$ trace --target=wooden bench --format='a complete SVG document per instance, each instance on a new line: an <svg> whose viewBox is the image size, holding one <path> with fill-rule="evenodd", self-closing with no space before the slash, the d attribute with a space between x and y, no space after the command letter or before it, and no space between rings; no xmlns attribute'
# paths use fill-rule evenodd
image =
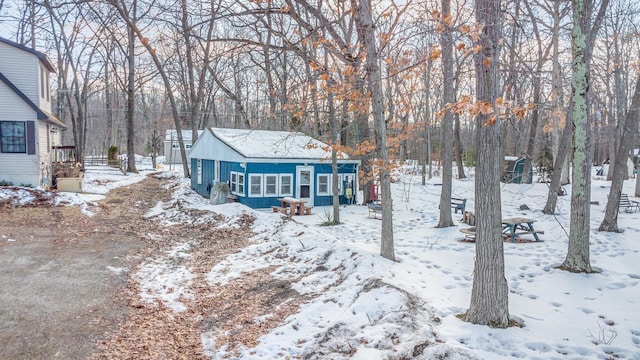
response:
<svg viewBox="0 0 640 360"><path fill-rule="evenodd" d="M313 207L310 207L304 206L302 210L302 214L305 215L311 215Z"/></svg>
<svg viewBox="0 0 640 360"><path fill-rule="evenodd" d="M466 205L466 200L468 199L456 198L451 198L451 207L454 209L454 213L457 213L459 209L461 214L464 214L465 209Z"/></svg>
<svg viewBox="0 0 640 360"><path fill-rule="evenodd" d="M625 212L630 213L640 210L640 204L638 201L630 200L627 194L624 193L620 195L619 208L620 209L624 209Z"/></svg>
<svg viewBox="0 0 640 360"><path fill-rule="evenodd" d="M369 216L370 218L372 213L377 220L377 214L381 214L379 215L382 216L382 206L380 203L376 202L372 202L367 204Z"/></svg>

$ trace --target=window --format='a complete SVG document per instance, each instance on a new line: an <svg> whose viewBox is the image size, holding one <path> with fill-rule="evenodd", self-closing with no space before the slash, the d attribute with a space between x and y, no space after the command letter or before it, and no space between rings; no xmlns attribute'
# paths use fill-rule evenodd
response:
<svg viewBox="0 0 640 360"><path fill-rule="evenodd" d="M291 196L293 195L292 188L292 174L281 174L279 175L280 181L280 191L279 195L282 196Z"/></svg>
<svg viewBox="0 0 640 360"><path fill-rule="evenodd" d="M245 194L245 186L244 182L245 180L245 176L243 173L237 172L231 172L230 187L230 192L233 194L244 196Z"/></svg>
<svg viewBox="0 0 640 360"><path fill-rule="evenodd" d="M318 183L317 188L317 194L320 195L330 195L331 188L330 185L331 182L330 179L331 174L318 174L317 179Z"/></svg>
<svg viewBox="0 0 640 360"><path fill-rule="evenodd" d="M25 122L13 121L4 121L0 123L0 152L7 153L26 153L26 129Z"/></svg>
<svg viewBox="0 0 640 360"><path fill-rule="evenodd" d="M238 173L238 179L237 194L240 195L244 196L245 194L245 175L242 173Z"/></svg>
<svg viewBox="0 0 640 360"><path fill-rule="evenodd" d="M197 159L197 184L202 184L202 161L201 159Z"/></svg>
<svg viewBox="0 0 640 360"><path fill-rule="evenodd" d="M46 99L45 86L45 71L43 67L40 67L40 82L41 80L40 89L40 97L44 99Z"/></svg>
<svg viewBox="0 0 640 360"><path fill-rule="evenodd" d="M179 143L172 143L172 149L180 149ZM192 146L192 144L186 144L185 142L185 148L186 150L190 150Z"/></svg>
<svg viewBox="0 0 640 360"><path fill-rule="evenodd" d="M230 191L232 194L236 194L237 192L237 173L235 172L231 172L230 187Z"/></svg>
<svg viewBox="0 0 640 360"><path fill-rule="evenodd" d="M250 174L249 177L249 196L252 197L262 197L262 181L263 177L262 174Z"/></svg>
<svg viewBox="0 0 640 360"><path fill-rule="evenodd" d="M265 188L264 195L265 196L278 196L278 187L277 185L278 175L272 174L274 175L264 175Z"/></svg>

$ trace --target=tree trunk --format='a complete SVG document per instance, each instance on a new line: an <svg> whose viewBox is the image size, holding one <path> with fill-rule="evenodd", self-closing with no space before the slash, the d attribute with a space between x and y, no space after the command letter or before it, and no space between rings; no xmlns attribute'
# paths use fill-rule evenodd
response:
<svg viewBox="0 0 640 360"><path fill-rule="evenodd" d="M500 133L501 121L499 116L479 113L476 117L476 144L477 162L475 187L476 201L476 253L472 291L470 305L466 313L466 320L472 323L504 328L509 325L508 299L508 287L504 271L504 253L501 229L501 207L500 180L502 169L500 142ZM499 71L499 41L501 37L500 14L500 0L477 0L475 10L477 23L484 25L480 38L481 51L474 56L476 79L476 87L477 101L494 106L500 90Z"/></svg>
<svg viewBox="0 0 640 360"><path fill-rule="evenodd" d="M442 106L445 111L442 121L442 159L443 163L442 180L442 186L440 198L439 213L439 221L436 227L440 228L454 226L451 211L452 173L453 131L453 114L450 107L454 104L453 63L453 41L450 24L447 23L451 17L450 0L441 0L442 12L442 23L443 29L440 34L440 43L442 51L442 57L441 61L443 74L443 97Z"/></svg>
<svg viewBox="0 0 640 360"><path fill-rule="evenodd" d="M636 80L636 84L631 106L626 115L620 145L615 156L616 162L609 172L614 171L608 199L605 211L605 216L598 230L602 231L619 232L617 221L620 197L627 168L626 164L629 152L632 148L635 141L638 128L638 122L640 118L640 75Z"/></svg>
<svg viewBox="0 0 640 360"><path fill-rule="evenodd" d="M383 111L383 94L381 84L381 78L376 47L376 35L369 0L363 0L352 0L352 4L355 9L356 25L363 41L362 45L364 49L366 62L365 68L370 94L373 118L376 129L376 145L379 158L382 166L379 166L380 174L380 188L382 204L381 254L385 258L395 261L392 215L392 198L391 194L389 161L387 143L386 126Z"/></svg>
<svg viewBox="0 0 640 360"><path fill-rule="evenodd" d="M589 74L591 51L598 28L600 19L604 16L604 10L608 4L608 0L603 0L600 11L591 30L590 28L591 12L593 4L591 0L573 0L572 63L572 106L571 117L574 127L573 146L574 144L573 159L570 231L567 256L559 268L567 271L593 273L590 263L589 250L590 220L591 179L591 135L589 119L589 111L590 107L589 90L590 81Z"/></svg>
<svg viewBox="0 0 640 360"><path fill-rule="evenodd" d="M135 161L135 127L134 123L135 115L134 113L135 109L135 36L133 26L135 26L135 21L132 25L127 27L128 42L128 52L127 57L128 61L127 94L127 112L126 116L127 122L127 172L137 173ZM133 3L133 13L135 19L135 0Z"/></svg>
<svg viewBox="0 0 640 360"><path fill-rule="evenodd" d="M456 158L456 163L458 170L458 178L462 179L466 178L465 169L464 171L463 150L462 143L460 133L461 128L460 127L460 118L459 114L454 114L454 143Z"/></svg>

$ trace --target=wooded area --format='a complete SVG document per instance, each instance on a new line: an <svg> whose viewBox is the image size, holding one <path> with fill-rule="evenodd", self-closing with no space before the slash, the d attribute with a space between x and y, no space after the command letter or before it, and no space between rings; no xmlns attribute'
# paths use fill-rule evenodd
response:
<svg viewBox="0 0 640 360"><path fill-rule="evenodd" d="M607 160L615 170L607 173L620 181L630 149L638 147L638 110L630 105L638 106L638 70L640 54L640 5L634 0L607 1L521 0L331 1L282 0L212 1L114 0L66 2L41 1L0 2L3 27L11 24L13 40L49 53L58 68L53 95L58 114L70 127L66 140L77 147L81 156L115 146L127 150L129 171L135 171L134 154L156 152L166 129L191 129L196 140L198 130L208 126L302 131L362 159L365 179L379 179L383 210L381 255L394 260L390 185L392 165L410 158L422 165L423 184L437 166L442 168L443 186L439 227L453 226L450 209L452 168L455 161L458 178L466 177L463 165L476 166L478 249L503 253L497 231L501 208L491 205L498 199L503 156L525 157L524 180L549 182L549 197L543 213L554 214L561 185L573 182L570 247L563 269L591 273L588 256L590 171ZM508 319L503 263L487 275L496 288L474 290L474 299L491 294L499 308L487 309L486 304L472 302L469 321L506 326ZM602 229L616 231L617 205L608 207ZM185 176L189 176L187 157L182 153ZM490 254L476 261L493 262ZM527 179L531 167L535 168L534 179Z"/></svg>

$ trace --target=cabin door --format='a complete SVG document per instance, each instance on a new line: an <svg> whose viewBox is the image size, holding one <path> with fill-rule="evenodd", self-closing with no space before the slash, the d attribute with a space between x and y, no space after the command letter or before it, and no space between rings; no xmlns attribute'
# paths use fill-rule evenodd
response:
<svg viewBox="0 0 640 360"><path fill-rule="evenodd" d="M314 168L311 166L296 166L296 197L307 202L306 206L314 206L313 200L314 188L313 190Z"/></svg>

